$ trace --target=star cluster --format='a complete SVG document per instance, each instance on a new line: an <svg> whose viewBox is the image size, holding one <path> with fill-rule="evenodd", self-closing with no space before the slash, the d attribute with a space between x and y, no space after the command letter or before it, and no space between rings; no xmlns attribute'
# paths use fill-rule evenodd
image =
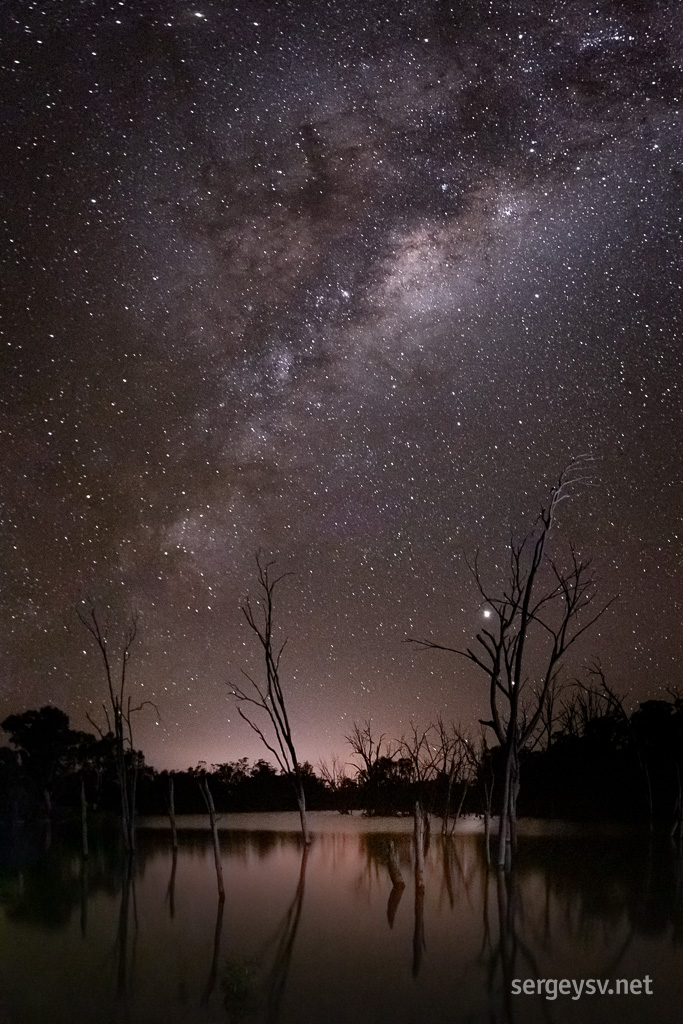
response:
<svg viewBox="0 0 683 1024"><path fill-rule="evenodd" d="M477 548L491 580L500 572L510 531L526 531L557 473L579 452L594 455L591 479L564 508L555 541L593 555L604 597L621 594L577 656L599 655L614 685L637 697L680 684L683 453L681 307L681 87L683 14L675 3L391 2L184 4L180 2L8 2L3 6L3 147L0 563L2 705L7 713L53 700L81 726L103 697L102 673L72 610L84 593L112 609L112 639L131 606L140 610L140 636L131 670L137 692L156 701L160 712L139 717L137 741L158 768L262 753L234 712L228 681L256 664L238 602L254 585L254 552L262 548L293 574L282 587L278 615L289 640L284 673L302 756L312 759L341 748L352 721L370 718L392 735L439 712L468 722L482 714L486 692L467 665L400 644L406 636L433 636L447 642L474 635L483 614L462 556Z"/></svg>

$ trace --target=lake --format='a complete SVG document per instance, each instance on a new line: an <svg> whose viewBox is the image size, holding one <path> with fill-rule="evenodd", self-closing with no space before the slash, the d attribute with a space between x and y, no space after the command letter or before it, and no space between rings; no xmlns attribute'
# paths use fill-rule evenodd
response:
<svg viewBox="0 0 683 1024"><path fill-rule="evenodd" d="M84 863L76 846L55 836L47 850L41 833L3 841L0 851L0 1023L49 1024L276 1022L284 1024L453 1024L463 1022L599 1022L680 1022L683 1011L683 860L668 844L606 833L586 835L579 830L537 825L525 829L514 871L507 878L487 869L480 821L463 821L456 836L442 838L435 819L425 859L424 892L415 886L412 823L409 819L373 819L322 812L309 815L314 842L305 856L297 832L296 814L222 816L220 840L226 899L218 901L213 849L204 818L184 820L175 857L167 833L148 820L131 870L113 842L92 836L90 857ZM628 995L553 994L554 979L593 979L611 988L619 978L636 987ZM389 840L394 846L406 888L392 890L387 864ZM511 994L526 981L535 994Z"/></svg>

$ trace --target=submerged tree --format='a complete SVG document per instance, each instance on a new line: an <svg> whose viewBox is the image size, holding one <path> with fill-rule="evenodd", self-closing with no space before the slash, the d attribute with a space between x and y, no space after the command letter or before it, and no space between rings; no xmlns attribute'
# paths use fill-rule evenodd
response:
<svg viewBox="0 0 683 1024"><path fill-rule="evenodd" d="M107 619L98 610L92 599L87 598L75 609L78 619L93 639L102 659L107 685L108 699L102 702L108 734L88 715L88 719L103 739L107 734L113 737L115 767L120 790L122 831L125 849L131 854L135 849L135 820L138 771L143 761L142 755L135 750L133 740L132 716L148 704L158 710L152 701L146 700L133 707L129 690L128 665L137 635L137 616L132 614L120 641L118 654L111 655Z"/></svg>
<svg viewBox="0 0 683 1024"><path fill-rule="evenodd" d="M260 551L256 556L256 560L259 588L259 595L255 608L248 596L242 603L242 611L250 628L258 640L265 663L265 686L258 683L242 669L243 674L252 687L249 692L238 686L233 686L233 691L238 703L238 712L273 755L282 772L291 780L298 807L304 844L308 845L311 841L307 828L306 807L302 768L298 760L280 676L280 661L288 639L276 640L274 636L274 592L279 583L290 574L286 573L272 577L271 572L274 562L265 562ZM264 729L245 710L243 705L251 705L265 713L269 726L264 721Z"/></svg>
<svg viewBox="0 0 683 1024"><path fill-rule="evenodd" d="M546 548L559 504L567 498L570 485L579 481L583 460L577 460L562 473L541 509L534 528L520 541L510 540L507 576L499 591L491 590L483 581L476 554L469 567L488 614L488 625L476 634L476 645L462 649L428 640L410 640L422 647L452 652L472 662L488 679L491 720L484 723L493 730L503 753L502 793L500 803L498 867L505 866L516 846L517 802L520 784L520 755L537 730L567 651L606 611L611 601L595 612L596 584L590 560L581 560L572 546L565 564L547 555Z"/></svg>
<svg viewBox="0 0 683 1024"><path fill-rule="evenodd" d="M351 765L356 769L359 779L366 782L370 779L374 770L382 758L393 759L395 751L390 743L385 743L385 736L382 732L377 738L373 732L372 723L369 718L362 727L354 721L351 733L345 737L352 749L352 754L360 759L362 763L362 767L355 763ZM383 753L383 744L385 744Z"/></svg>

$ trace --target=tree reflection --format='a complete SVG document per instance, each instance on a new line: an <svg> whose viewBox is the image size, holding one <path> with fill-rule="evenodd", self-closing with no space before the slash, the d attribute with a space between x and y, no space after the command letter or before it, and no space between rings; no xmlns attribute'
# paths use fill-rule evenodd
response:
<svg viewBox="0 0 683 1024"><path fill-rule="evenodd" d="M120 997L125 994L127 985L129 952L128 948L129 936L129 924L131 901L134 906L134 860L132 856L126 855L124 863L116 947L117 953L117 993ZM133 914L135 927L137 930L137 912Z"/></svg>
<svg viewBox="0 0 683 1024"><path fill-rule="evenodd" d="M483 941L482 954L487 966L487 987L493 1005L499 1004L501 1019L506 1024L514 1024L516 1005L512 992L512 982L514 978L539 978L541 974L531 947L522 935L522 926L524 919L521 889L514 869L507 873L502 870L492 871L487 867L484 877L483 908ZM497 912L498 932L497 942L493 942L488 910L490 889L495 886L495 903ZM548 1003L540 997L543 1016L550 1020ZM529 1004L519 1009L529 1011Z"/></svg>
<svg viewBox="0 0 683 1024"><path fill-rule="evenodd" d="M298 882L293 898L275 931L263 948L261 954L254 961L232 962L228 963L223 984L225 1005L230 1019L239 1022L253 1018L257 1013L259 1006L258 991L263 992L265 999L264 1017L268 1024L275 1024L279 1017L302 911L305 889L307 863L311 847L306 844L302 850ZM264 972L259 966L270 958L270 965Z"/></svg>
<svg viewBox="0 0 683 1024"><path fill-rule="evenodd" d="M669 936L673 946L680 944L683 915L683 894L681 890L682 862L663 846L658 849L648 843L637 849L618 841L593 844L562 841L536 841L522 844L518 861L510 873L486 871L482 888L482 958L493 1012L507 1022L514 1022L516 1012L527 1019L532 1010L529 998L522 1002L512 995L511 979L534 979L557 976L568 945L572 950L595 951L590 973L597 979L610 979L625 973L624 963L638 935L662 941ZM554 1007L544 996L536 994L536 1012L549 1019ZM489 914L492 903L496 914Z"/></svg>
<svg viewBox="0 0 683 1024"><path fill-rule="evenodd" d="M303 905L307 862L311 846L306 845L303 849L298 883L293 900L285 914L276 934L275 953L271 970L269 976L267 994L267 1021L272 1022L277 1020L289 970Z"/></svg>
<svg viewBox="0 0 683 1024"><path fill-rule="evenodd" d="M390 928L393 928L395 917L405 889L405 885L393 885L389 895L387 906L387 918Z"/></svg>
<svg viewBox="0 0 683 1024"><path fill-rule="evenodd" d="M392 886L387 905L387 918L390 928L393 928L394 921L399 904L405 888L405 883L401 871L393 839L389 839L387 843L387 864Z"/></svg>
<svg viewBox="0 0 683 1024"><path fill-rule="evenodd" d="M421 968L423 956L426 947L424 921L425 886L418 865L416 861L415 874L415 886L414 913L412 971L413 977L417 977Z"/></svg>
<svg viewBox="0 0 683 1024"><path fill-rule="evenodd" d="M169 913L172 921L175 915L175 888L177 867L178 853L177 847L173 847L172 854L172 860L171 871L166 895L169 905Z"/></svg>
<svg viewBox="0 0 683 1024"><path fill-rule="evenodd" d="M61 930L67 927L75 912L79 912L81 934L85 935L87 924L87 903L93 893L102 891L114 894L119 891L116 879L117 856L103 844L97 845L86 862L73 846L56 844L47 852L39 845L22 845L12 850L3 850L0 859L0 899L9 920L52 930Z"/></svg>
<svg viewBox="0 0 683 1024"><path fill-rule="evenodd" d="M225 899L219 896L217 904L217 913L214 931L214 936L212 958L210 969L206 985L201 1000L201 1005L207 1005L215 986L217 976L219 959L222 928Z"/></svg>

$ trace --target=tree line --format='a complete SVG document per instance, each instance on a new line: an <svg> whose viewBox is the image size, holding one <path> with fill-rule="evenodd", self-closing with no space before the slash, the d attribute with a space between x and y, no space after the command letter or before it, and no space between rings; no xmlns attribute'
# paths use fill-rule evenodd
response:
<svg viewBox="0 0 683 1024"><path fill-rule="evenodd" d="M4 720L13 745L0 751L0 815L19 820L24 807L37 800L49 820L54 788L58 784L72 803L77 787L85 846L88 808L117 806L125 850L134 852L136 812L168 813L175 841L175 812L207 810L217 852L216 813L231 810L297 809L304 843L310 843L306 814L309 807L373 813L413 813L416 837L429 826L428 813L439 815L446 833L462 813L482 814L488 854L492 817L498 820L496 866L507 869L516 850L518 814L641 819L652 829L661 824L683 840L682 698L676 690L644 702L631 714L597 662L591 664L584 679L566 684L567 654L609 610L614 598L601 602L591 561L573 548L556 544L557 510L585 480L590 460L581 457L561 472L527 535L510 541L506 556L489 583L477 551L468 563L483 622L470 644L456 645L434 637L404 639L427 653L444 652L467 661L484 681L488 708L476 734L441 719L425 727L412 726L408 734L389 742L369 723L355 724L348 738L353 760L314 767L299 760L282 677L282 662L287 642L276 622L276 596L288 573L278 575L261 553L256 554L256 595L244 599L241 610L261 655L261 675L246 674L231 690L240 715L260 739L268 758L250 766L243 760L175 773L154 772L134 745L134 716L152 702L132 700L128 668L138 629L134 613L122 633L110 636L106 613L87 597L75 611L98 657L106 685L100 721L87 717L98 736L72 732L63 713L49 707Z"/></svg>
<svg viewBox="0 0 683 1024"><path fill-rule="evenodd" d="M628 714L621 699L598 678L588 683L574 683L555 696L554 714L521 753L519 811L522 816L557 817L580 821L611 820L628 821L682 835L683 695L673 691L662 697L642 701ZM476 734L441 719L423 729L413 725L402 737L390 741L369 722L355 723L347 738L347 760L335 757L314 767L307 761L297 766L307 808L373 815L413 815L416 802L439 823L444 834L453 831L461 814L477 814L489 819L497 812L496 794L505 787L505 749L499 745L489 746L484 728ZM5 823L79 819L83 794L91 811L112 819L120 816L120 779L116 734L100 736L70 728L68 715L54 706L7 716L1 724L11 743L0 748L0 816ZM246 758L208 766L202 762L183 771L156 771L138 750L126 755L124 769L137 765L136 809L139 814L167 815L169 786L172 781L176 814L205 814L204 789L208 783L217 812L298 810L298 800L287 771L261 759L251 762Z"/></svg>

